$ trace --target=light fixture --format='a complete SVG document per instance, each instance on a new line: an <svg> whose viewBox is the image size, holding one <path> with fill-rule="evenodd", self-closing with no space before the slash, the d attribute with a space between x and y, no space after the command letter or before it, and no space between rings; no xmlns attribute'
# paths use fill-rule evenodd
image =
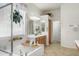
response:
<svg viewBox="0 0 79 59"><path fill-rule="evenodd" d="M45 20L40 21L43 23L45 23Z"/></svg>
<svg viewBox="0 0 79 59"><path fill-rule="evenodd" d="M40 18L35 16L31 16L30 19L34 21L40 20Z"/></svg>

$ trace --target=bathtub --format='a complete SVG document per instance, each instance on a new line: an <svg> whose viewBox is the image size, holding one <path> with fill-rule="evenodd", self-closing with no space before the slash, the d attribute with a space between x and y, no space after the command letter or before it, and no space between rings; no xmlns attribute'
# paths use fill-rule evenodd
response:
<svg viewBox="0 0 79 59"><path fill-rule="evenodd" d="M25 56L44 56L44 45L40 45L40 46L35 48L29 47L25 47L25 48L21 45L17 46L14 50L14 56L22 56L20 55ZM20 52L21 52L21 53L20 54Z"/></svg>

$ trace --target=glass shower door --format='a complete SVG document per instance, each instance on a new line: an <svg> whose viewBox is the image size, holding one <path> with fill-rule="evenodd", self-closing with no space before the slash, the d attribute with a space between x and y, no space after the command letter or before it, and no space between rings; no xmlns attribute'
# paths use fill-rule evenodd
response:
<svg viewBox="0 0 79 59"><path fill-rule="evenodd" d="M0 55L5 55L3 56L8 55L10 55L12 51L11 46L12 39L11 41L12 38L11 33L11 28L12 24L11 26L11 21L12 17L11 19L12 15L11 17L12 8L11 10L12 5L10 4L6 4L0 7ZM1 4L2 4L2 3L1 2ZM6 55L6 53L7 53L7 54Z"/></svg>
<svg viewBox="0 0 79 59"><path fill-rule="evenodd" d="M4 55L2 56L9 55L15 55L20 54L20 50L17 49L20 49L19 45L21 45L24 37L25 35L25 13L24 8L20 8L24 6L21 4L17 4L20 6L18 8L14 6L16 5L11 3L10 4L6 4L0 7L0 56ZM18 23L17 25L14 21L13 23L13 14L14 10L15 10L18 9L23 18L20 23L21 24Z"/></svg>

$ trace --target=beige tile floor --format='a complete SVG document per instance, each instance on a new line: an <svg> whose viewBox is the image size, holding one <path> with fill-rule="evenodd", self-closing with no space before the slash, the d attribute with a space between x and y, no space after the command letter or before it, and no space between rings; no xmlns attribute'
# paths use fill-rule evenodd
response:
<svg viewBox="0 0 79 59"><path fill-rule="evenodd" d="M79 50L78 49L74 49L61 47L60 43L56 42L58 43L52 43L49 47L45 47L45 56L79 56Z"/></svg>

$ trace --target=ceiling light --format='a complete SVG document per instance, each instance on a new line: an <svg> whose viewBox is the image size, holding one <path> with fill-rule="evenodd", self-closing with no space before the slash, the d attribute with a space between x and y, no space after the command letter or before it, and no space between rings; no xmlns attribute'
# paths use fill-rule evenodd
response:
<svg viewBox="0 0 79 59"><path fill-rule="evenodd" d="M31 16L30 19L36 21L36 20L40 20L40 18L35 16Z"/></svg>
<svg viewBox="0 0 79 59"><path fill-rule="evenodd" d="M43 23L45 23L45 20L40 21Z"/></svg>

